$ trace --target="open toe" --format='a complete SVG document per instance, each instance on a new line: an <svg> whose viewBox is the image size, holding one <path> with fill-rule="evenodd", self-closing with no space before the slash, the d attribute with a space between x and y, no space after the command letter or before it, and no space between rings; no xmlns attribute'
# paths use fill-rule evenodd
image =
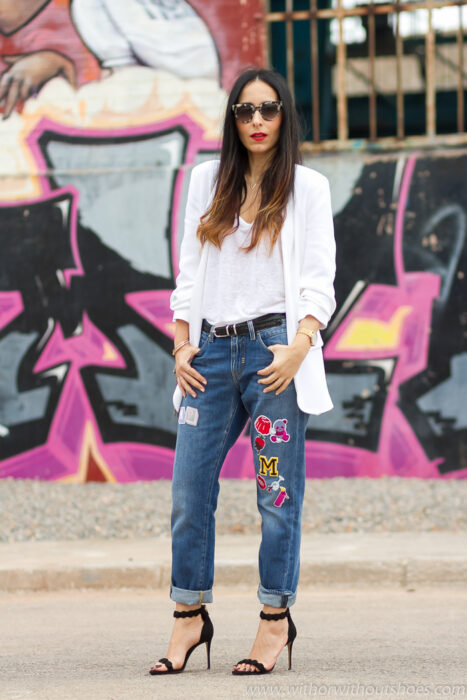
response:
<svg viewBox="0 0 467 700"><path fill-rule="evenodd" d="M286 618L288 622L288 631L286 645L288 648L288 668L291 669L292 646L297 633L288 608L280 613L266 613L263 611L260 612L260 618L269 621L275 621ZM255 659L245 658L236 663L231 674L238 675L243 675L264 674L269 673L275 668L275 662L271 668L266 668L262 663ZM243 666L243 668L238 667Z"/></svg>
<svg viewBox="0 0 467 700"><path fill-rule="evenodd" d="M175 610L173 614L175 618L190 618L201 614L203 624L199 641L192 645L186 652L183 664L180 668L174 668L172 662L167 658L160 658L148 672L152 675L173 674L183 672L189 657L195 648L204 643L206 645L207 659L207 668L210 669L210 648L213 635L213 626L208 613L204 605L196 609L185 611L179 611Z"/></svg>

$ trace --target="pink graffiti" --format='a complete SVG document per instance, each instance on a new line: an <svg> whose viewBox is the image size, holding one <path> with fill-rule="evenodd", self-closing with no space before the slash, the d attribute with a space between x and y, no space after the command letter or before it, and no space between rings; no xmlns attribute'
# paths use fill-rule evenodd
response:
<svg viewBox="0 0 467 700"><path fill-rule="evenodd" d="M0 293L0 329L6 326L17 316L23 311L23 305L20 293L15 291L13 292L4 292Z"/></svg>
<svg viewBox="0 0 467 700"><path fill-rule="evenodd" d="M397 406L399 385L426 367L433 300L439 295L440 280L436 274L422 272L407 273L403 267L402 246L404 216L417 156L413 155L406 162L398 198L394 235L394 258L397 286L374 284L367 288L325 347L324 356L330 360L380 360L396 358L383 416L377 452L352 446L316 441L306 443L307 476L317 478L341 476L363 476L378 477L382 474L426 478L466 478L467 470L440 475L436 466L443 460L429 460L406 419ZM123 442L104 444L78 370L86 365L125 368L124 360L109 339L83 314L81 334L65 339L59 325L55 328L34 368L35 372L65 372L65 378L61 395L55 411L46 444L0 462L0 477L55 479L89 478L90 464L99 466L102 479L111 478L121 482L172 477L173 453L171 449L140 443ZM404 307L409 310L403 319L396 347L367 350L341 345L353 321L375 321L387 323ZM168 303L170 290L155 290L126 294L126 302L150 323L171 339L173 330ZM46 129L65 134L91 137L135 135L154 131L154 125L114 131L70 129L43 119L28 142L40 173L47 172L37 141ZM243 433L229 454L222 469L222 476L229 478L254 478L253 458L249 436ZM217 144L204 141L200 128L183 114L176 119L156 125L163 130L179 124L189 133L185 165L191 165L199 151L214 149ZM178 271L178 240L181 193L187 171L182 167L177 176L173 195L171 244L174 270ZM5 327L24 310L19 292L2 292L0 296L0 329ZM83 275L76 238L77 194L71 187L63 189L73 194L71 242L75 265L64 274L68 286L73 275ZM64 190L51 190L45 176L40 176L43 199Z"/></svg>
<svg viewBox="0 0 467 700"><path fill-rule="evenodd" d="M89 475L89 464L99 464L102 480L110 478L122 482L171 477L173 464L173 450L164 447L126 442L104 444L79 373L81 367L88 365L125 368L124 360L109 339L83 314L81 334L65 339L59 325L55 328L34 368L35 372L65 372L66 376L58 404L55 411L46 444L0 462L0 477L56 479L78 478L84 481ZM44 131L49 130L69 136L108 137L133 136L155 132L154 125L116 130L84 130L66 127L43 119L27 142L37 164L38 172L45 173L47 168L38 145L38 140ZM168 299L170 292L155 290L128 294L125 301L152 324L169 336L173 336ZM184 166L191 166L199 150L215 150L219 143L205 140L201 129L186 114L156 125L161 131L181 125L189 136ZM42 195L36 202L66 190L74 195L72 210L71 243L75 264L74 268L64 271L68 287L72 275L83 275L76 237L76 224L78 193L71 188L52 191L45 176L40 176ZM173 196L172 219L172 250L174 269L178 270L178 251L177 232L181 193L187 168L182 167L177 175ZM0 328L11 322L24 309L19 292L0 292Z"/></svg>
<svg viewBox="0 0 467 700"><path fill-rule="evenodd" d="M160 330L169 336L173 336L174 330L169 304L171 290L156 290L154 291L134 292L126 294L125 299L128 304L134 308L137 312Z"/></svg>
<svg viewBox="0 0 467 700"><path fill-rule="evenodd" d="M439 295L440 279L438 275L426 272L405 273L402 250L404 217L417 154L408 158L402 178L395 222L394 241L394 258L397 282L397 287L386 285L374 284L367 288L325 347L324 354L326 359L373 360L397 356L397 360L391 381L384 412L377 454L357 447L315 442L306 445L307 467L307 476L319 477L344 476L364 476L377 477L383 474L410 477L437 478L467 478L467 470L460 470L452 474L440 475L437 466L443 459L429 460L405 417L396 405L399 385L410 377L416 375L426 367L428 352L433 300ZM366 351L346 349L339 350L338 345L354 319L372 319L389 322L396 312L403 307L410 307L411 311L404 319L397 348Z"/></svg>

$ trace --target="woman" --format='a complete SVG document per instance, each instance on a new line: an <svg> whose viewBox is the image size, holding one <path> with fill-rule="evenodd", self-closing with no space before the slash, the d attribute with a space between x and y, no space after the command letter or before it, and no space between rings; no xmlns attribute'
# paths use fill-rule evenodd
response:
<svg viewBox="0 0 467 700"><path fill-rule="evenodd" d="M271 70L251 69L240 75L232 89L226 111L220 161L205 162L193 169L189 189L179 275L170 301L176 323L174 349L177 384L173 402L179 416L172 489L172 583L169 596L176 602L175 621L167 655L150 670L152 675L182 671L191 652L198 644L207 643L208 664L213 627L204 604L212 601L214 566L214 516L219 488L219 473L227 453L243 430L249 417L257 485L257 500L262 519L262 540L259 555L260 583L257 596L263 605L258 632L248 658L234 665L233 674L270 673L283 647L288 644L290 669L292 644L296 633L288 608L295 602L298 579L302 505L305 482L305 430L309 413L318 414L332 408L325 377L319 330L325 328L334 310L335 243L328 181L323 175L300 165L297 117L285 79Z"/></svg>

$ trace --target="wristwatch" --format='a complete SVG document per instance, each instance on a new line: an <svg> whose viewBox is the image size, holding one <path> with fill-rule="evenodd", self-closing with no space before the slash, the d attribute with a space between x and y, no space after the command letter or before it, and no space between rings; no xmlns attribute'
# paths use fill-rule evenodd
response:
<svg viewBox="0 0 467 700"><path fill-rule="evenodd" d="M305 328L300 328L297 330L297 334L300 333L308 336L310 340L310 345L313 346L317 345L317 331L313 331L309 329Z"/></svg>

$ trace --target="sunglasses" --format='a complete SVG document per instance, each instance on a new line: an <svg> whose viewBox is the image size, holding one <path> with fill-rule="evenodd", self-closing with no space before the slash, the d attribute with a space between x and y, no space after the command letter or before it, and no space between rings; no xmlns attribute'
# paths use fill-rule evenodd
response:
<svg viewBox="0 0 467 700"><path fill-rule="evenodd" d="M243 123L251 122L257 109L263 118L268 121L272 121L278 116L282 106L282 101L266 101L256 106L248 102L236 104L232 105L232 110L236 119Z"/></svg>

